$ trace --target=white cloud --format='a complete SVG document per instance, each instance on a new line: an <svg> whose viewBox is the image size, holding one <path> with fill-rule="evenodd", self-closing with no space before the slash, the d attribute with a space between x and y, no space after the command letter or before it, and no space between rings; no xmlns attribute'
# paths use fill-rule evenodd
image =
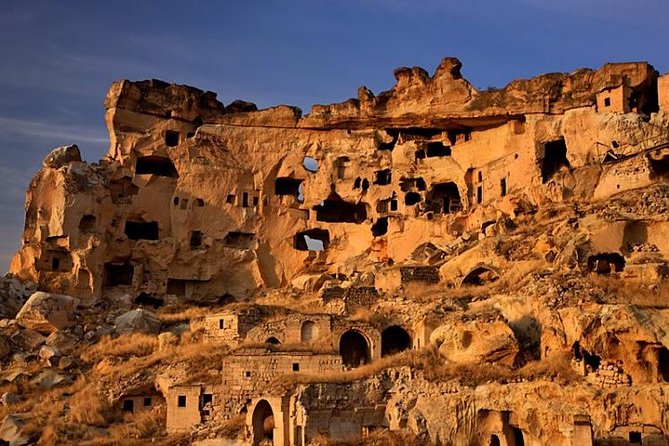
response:
<svg viewBox="0 0 669 446"><path fill-rule="evenodd" d="M90 128L64 125L21 119L0 117L0 132L19 136L52 140L57 139L62 140L63 144L68 143L88 142L91 143L100 143L109 142L105 134Z"/></svg>

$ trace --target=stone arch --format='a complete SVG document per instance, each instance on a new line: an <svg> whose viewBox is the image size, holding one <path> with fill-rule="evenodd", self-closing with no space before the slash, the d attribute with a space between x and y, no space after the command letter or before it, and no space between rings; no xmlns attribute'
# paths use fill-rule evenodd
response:
<svg viewBox="0 0 669 446"><path fill-rule="evenodd" d="M351 367L357 367L369 363L371 360L371 354L370 343L365 335L356 330L348 330L341 335L339 345L339 350L344 366Z"/></svg>
<svg viewBox="0 0 669 446"><path fill-rule="evenodd" d="M270 403L266 400L263 399L258 402L254 408L252 418L253 440L253 446L259 445L266 440L274 441L274 432L275 428L274 413Z"/></svg>
<svg viewBox="0 0 669 446"><path fill-rule="evenodd" d="M318 335L316 324L312 321L308 320L303 323L301 327L301 342L305 343L312 342Z"/></svg>
<svg viewBox="0 0 669 446"><path fill-rule="evenodd" d="M276 337L272 336L268 338L265 341L266 344L275 345L280 345L281 343Z"/></svg>
<svg viewBox="0 0 669 446"><path fill-rule="evenodd" d="M461 286L471 285L478 286L493 282L499 279L499 273L492 267L486 265L480 264L475 267L466 274L462 279L460 285Z"/></svg>
<svg viewBox="0 0 669 446"><path fill-rule="evenodd" d="M411 348L412 343L412 339L407 330L398 325L393 325L386 328L381 335L381 357L385 356L395 354Z"/></svg>

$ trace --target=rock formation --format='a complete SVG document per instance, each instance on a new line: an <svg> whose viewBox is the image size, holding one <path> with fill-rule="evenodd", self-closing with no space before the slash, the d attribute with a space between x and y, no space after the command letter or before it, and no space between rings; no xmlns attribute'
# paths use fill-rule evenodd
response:
<svg viewBox="0 0 669 446"><path fill-rule="evenodd" d="M76 442L118 435L118 425L152 421L149 428L136 428L138 438L202 444L312 445L358 440L363 444L508 445L669 444L667 306L669 267L669 75L660 76L649 63L620 63L515 81L503 88L479 91L461 76L459 60L445 57L431 77L423 68L397 68L393 89L377 95L361 86L357 97L338 104L314 106L308 115L289 105L260 110L252 103L237 100L226 107L210 92L154 80L114 82L104 101L111 147L99 164L85 164L76 145L53 149L28 189L23 245L12 261L10 281L34 282L39 290L19 309L9 305L0 343L11 387L22 374L62 404L62 426L40 431L9 403L5 414L15 437ZM82 410L84 392L97 396L95 415ZM71 423L98 427L69 432ZM12 297L27 294L14 284Z"/></svg>

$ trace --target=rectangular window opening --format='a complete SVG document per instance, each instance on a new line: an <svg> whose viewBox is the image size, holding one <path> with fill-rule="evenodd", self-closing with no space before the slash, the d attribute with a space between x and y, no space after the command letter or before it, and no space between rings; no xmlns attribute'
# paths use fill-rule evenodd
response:
<svg viewBox="0 0 669 446"><path fill-rule="evenodd" d="M178 407L186 407L186 396L184 395L179 395L178 398Z"/></svg>

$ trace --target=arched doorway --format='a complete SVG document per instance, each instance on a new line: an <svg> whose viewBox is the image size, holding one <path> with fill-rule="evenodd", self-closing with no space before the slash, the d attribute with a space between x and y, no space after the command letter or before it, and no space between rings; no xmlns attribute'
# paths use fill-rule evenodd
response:
<svg viewBox="0 0 669 446"><path fill-rule="evenodd" d="M499 446L501 445L499 437L495 434L492 434L490 440L489 445L492 446Z"/></svg>
<svg viewBox="0 0 669 446"><path fill-rule="evenodd" d="M265 400L259 401L254 410L252 419L253 433L253 445L256 446L268 440L273 442L274 426L274 415L270 404Z"/></svg>
<svg viewBox="0 0 669 446"><path fill-rule="evenodd" d="M381 340L381 353L382 357L400 352L411 348L411 337L405 329L396 325L387 327L382 333Z"/></svg>
<svg viewBox="0 0 669 446"><path fill-rule="evenodd" d="M302 324L301 331L301 342L305 343L313 341L316 336L316 329L314 321L306 321Z"/></svg>
<svg viewBox="0 0 669 446"><path fill-rule="evenodd" d="M344 366L349 367L357 367L364 364L369 363L371 359L370 348L368 341L362 334L354 330L350 330L342 334L340 339L339 350Z"/></svg>
<svg viewBox="0 0 669 446"><path fill-rule="evenodd" d="M269 337L265 342L266 344L275 345L279 345L282 343L275 337Z"/></svg>

